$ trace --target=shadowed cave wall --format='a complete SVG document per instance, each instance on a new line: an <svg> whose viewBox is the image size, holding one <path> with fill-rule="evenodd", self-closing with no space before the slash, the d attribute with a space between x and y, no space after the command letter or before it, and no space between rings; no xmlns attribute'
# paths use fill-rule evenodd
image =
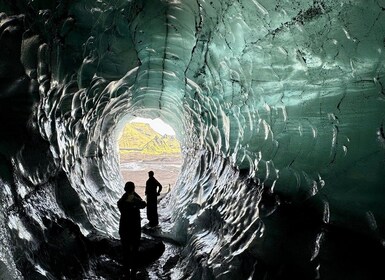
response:
<svg viewBox="0 0 385 280"><path fill-rule="evenodd" d="M181 244L180 260L165 279L361 279L371 279L380 272L384 258L384 188L383 184L385 135L384 129L385 73L385 3L381 1L286 1L282 0L206 1L39 1L0 1L0 181L1 217L0 276L9 279L89 279L106 276L98 268L112 247L107 241L117 239L118 213L115 204L122 192L122 180L119 169L116 137L126 121L135 116L161 118L174 128L183 147L184 163L175 189L161 202L162 236Z"/></svg>

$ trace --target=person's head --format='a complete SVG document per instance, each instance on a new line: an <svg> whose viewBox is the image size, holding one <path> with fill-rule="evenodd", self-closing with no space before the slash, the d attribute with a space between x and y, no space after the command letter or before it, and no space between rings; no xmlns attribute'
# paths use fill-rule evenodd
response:
<svg viewBox="0 0 385 280"><path fill-rule="evenodd" d="M149 177L153 177L154 176L154 172L153 171L149 171L148 173Z"/></svg>
<svg viewBox="0 0 385 280"><path fill-rule="evenodd" d="M126 192L130 193L134 192L135 188L135 186L133 182L129 181L127 182L126 183L124 189Z"/></svg>

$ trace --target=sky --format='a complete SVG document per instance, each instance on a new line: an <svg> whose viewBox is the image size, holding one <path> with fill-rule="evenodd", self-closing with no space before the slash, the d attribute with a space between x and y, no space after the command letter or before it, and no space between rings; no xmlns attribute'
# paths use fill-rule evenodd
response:
<svg viewBox="0 0 385 280"><path fill-rule="evenodd" d="M147 123L151 126L151 128L160 134L163 135L167 134L168 135L175 135L175 131L167 124L160 119L159 118L155 119L150 119L138 117L137 117L130 121L130 123L134 122Z"/></svg>

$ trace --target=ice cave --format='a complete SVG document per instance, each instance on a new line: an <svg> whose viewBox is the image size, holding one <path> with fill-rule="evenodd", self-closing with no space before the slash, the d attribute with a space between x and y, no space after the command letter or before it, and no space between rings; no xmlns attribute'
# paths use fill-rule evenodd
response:
<svg viewBox="0 0 385 280"><path fill-rule="evenodd" d="M120 279L120 265L117 252L119 215L116 204L122 193L124 183L119 170L116 136L126 122L135 117L160 118L174 129L183 148L183 164L175 187L159 203L161 227L156 237L143 233L141 237L161 239L165 247L165 252L142 269L141 279L241 280L310 279L378 279L384 277L385 247L385 160L385 0L156 0L0 0L0 279Z"/></svg>

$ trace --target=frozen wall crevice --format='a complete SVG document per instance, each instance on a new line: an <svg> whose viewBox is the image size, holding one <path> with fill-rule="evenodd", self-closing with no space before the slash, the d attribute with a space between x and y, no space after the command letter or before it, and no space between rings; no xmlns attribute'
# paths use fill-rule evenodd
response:
<svg viewBox="0 0 385 280"><path fill-rule="evenodd" d="M77 236L70 246L96 234L116 239L118 216L115 204L122 191L122 180L119 169L116 137L124 122L135 116L161 118L173 127L182 143L185 159L176 188L161 204L161 213L165 223L162 234L182 244L185 249L175 271L193 279L249 279L280 279L294 275L307 279L332 279L348 273L362 279L381 268L377 264L383 259L384 227L382 175L384 171L384 153L385 13L381 1L255 1L129 1L80 1L28 1L24 3L1 4L0 27L0 91L1 107L0 168L2 223L1 274L16 278L31 272L59 277L64 272L39 256L40 244L53 245L48 237L58 227ZM369 249L378 252L379 258L362 259ZM356 245L356 252L349 246L361 238L368 247ZM330 264L344 257L344 270ZM363 262L360 269L355 259Z"/></svg>

